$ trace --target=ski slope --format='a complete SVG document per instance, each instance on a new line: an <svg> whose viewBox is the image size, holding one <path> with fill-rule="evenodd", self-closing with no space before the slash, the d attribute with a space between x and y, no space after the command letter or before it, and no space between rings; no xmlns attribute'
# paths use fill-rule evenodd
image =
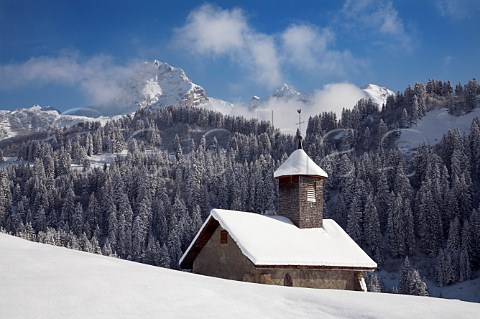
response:
<svg viewBox="0 0 480 319"><path fill-rule="evenodd" d="M159 268L118 259L31 242L0 233L0 318L211 318L423 318L476 318L480 312L480 304L434 298L331 290L322 290L262 285L224 280Z"/></svg>

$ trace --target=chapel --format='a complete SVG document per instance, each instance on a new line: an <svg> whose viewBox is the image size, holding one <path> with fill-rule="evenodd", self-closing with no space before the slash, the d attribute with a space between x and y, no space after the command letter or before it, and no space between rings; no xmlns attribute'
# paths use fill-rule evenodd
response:
<svg viewBox="0 0 480 319"><path fill-rule="evenodd" d="M296 138L297 148L273 174L279 184L278 215L262 215L257 213L217 209L213 209L179 262L181 268L190 270L194 273L239 281L290 286L366 291L364 272L376 270L377 265L350 237L334 220L323 218L323 182L329 176L303 150L301 133L298 129Z"/></svg>

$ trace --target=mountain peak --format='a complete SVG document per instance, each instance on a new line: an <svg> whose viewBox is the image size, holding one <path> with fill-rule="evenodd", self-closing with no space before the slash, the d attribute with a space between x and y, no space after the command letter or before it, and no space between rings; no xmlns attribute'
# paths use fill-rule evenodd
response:
<svg viewBox="0 0 480 319"><path fill-rule="evenodd" d="M130 112L150 105L163 106L175 105L182 106L194 106L203 104L208 101L205 90L200 86L192 82L187 76L183 69L179 68L173 67L166 63L158 60L154 60L151 62L146 62L135 71L132 76L125 81L121 87L118 95L114 99L111 104L116 106L114 111L118 112L118 106L124 112Z"/></svg>
<svg viewBox="0 0 480 319"><path fill-rule="evenodd" d="M371 99L373 103L375 103L380 106L381 106L386 103L388 96L396 94L394 92L384 87L374 84L368 84L367 86L362 89L366 95L367 98Z"/></svg>
<svg viewBox="0 0 480 319"><path fill-rule="evenodd" d="M283 85L278 89L274 92L272 96L280 98L284 97L287 98L294 98L300 96L300 93L293 88L288 85L289 84L283 83Z"/></svg>
<svg viewBox="0 0 480 319"><path fill-rule="evenodd" d="M29 110L34 111L38 111L42 110L42 106L41 106L37 104L33 105L29 108Z"/></svg>

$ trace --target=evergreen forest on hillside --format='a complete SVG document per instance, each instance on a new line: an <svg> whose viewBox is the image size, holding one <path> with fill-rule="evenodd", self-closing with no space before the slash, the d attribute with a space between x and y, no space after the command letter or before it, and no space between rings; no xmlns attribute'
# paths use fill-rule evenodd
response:
<svg viewBox="0 0 480 319"><path fill-rule="evenodd" d="M83 123L68 129L51 129L47 139L5 144L0 151L0 161L6 156L16 156L19 161L0 167L0 229L26 239L177 269L179 260L212 208L220 208L274 214L277 202L278 188L273 172L295 148L294 138L275 129L267 122L225 115L204 109L175 107L157 108L153 106L102 125L98 123ZM434 108L447 108L452 115L466 114L479 106L480 86L474 78L465 85L431 80L425 84L418 83L390 97L380 109L369 100L361 100L351 109L344 109L340 119L333 112L324 112L308 119L304 146L306 153L330 175L325 184L325 218L335 219L363 249L385 270L398 271L401 263L403 275L432 278L441 286L471 279L480 266L480 120L475 117L467 134L452 128L437 145L422 144L407 153L396 144L401 129L407 129ZM120 152L109 164L98 165L90 159ZM398 292L421 294L401 285Z"/></svg>

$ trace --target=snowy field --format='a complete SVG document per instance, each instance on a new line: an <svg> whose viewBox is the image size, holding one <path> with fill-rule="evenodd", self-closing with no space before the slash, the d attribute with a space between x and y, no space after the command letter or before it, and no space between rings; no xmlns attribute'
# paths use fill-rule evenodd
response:
<svg viewBox="0 0 480 319"><path fill-rule="evenodd" d="M297 288L261 285L217 279L149 266L127 261L31 242L0 233L0 318L195 318L404 318L479 318L480 304L434 298L372 293Z"/></svg>
<svg viewBox="0 0 480 319"><path fill-rule="evenodd" d="M430 145L434 145L440 142L444 134L448 132L449 129L458 128L462 132L469 132L472 122L475 117L480 117L480 108L476 108L470 113L460 116L454 116L449 114L446 108L436 109L429 112L414 125L410 128L401 130L401 136L398 141L399 147L415 147L419 145L423 142Z"/></svg>

